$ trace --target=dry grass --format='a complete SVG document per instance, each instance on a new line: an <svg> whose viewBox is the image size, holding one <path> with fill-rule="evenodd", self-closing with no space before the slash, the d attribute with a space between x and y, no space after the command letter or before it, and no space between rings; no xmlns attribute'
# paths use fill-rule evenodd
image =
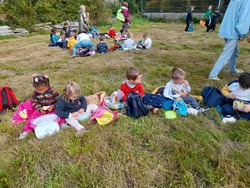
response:
<svg viewBox="0 0 250 188"><path fill-rule="evenodd" d="M26 140L20 141L15 140L21 129L23 124L12 128L11 123L12 111L7 112L2 118L0 129L0 148L2 152L0 156L0 187L123 187L249 187L250 183L249 159L250 155L249 122L241 120L232 125L216 124L207 117L210 116L220 122L220 116L214 108L208 112L208 116L199 115L185 118L180 117L173 121L164 119L163 110L157 115L151 115L137 120L130 118L123 118L109 126L85 125L89 131L84 138L75 138L75 130L71 129L64 130L54 136L41 140L37 140L34 135L30 135ZM200 94L203 87L207 85L222 86L235 77L228 74L226 68L221 72L222 82L217 82L206 79L214 63L219 56L223 46L223 40L217 37L217 32L207 33L196 24L194 33L185 33L183 24L169 23L165 24L155 23L150 23L146 25L132 25L130 30L136 42L142 38L142 33L148 32L153 41L153 48L147 51L117 51L106 54L98 54L94 57L78 58L72 59L69 51L58 48L48 48L49 35L34 35L12 39L1 40L0 59L0 77L1 85L7 85L13 88L18 98L23 101L29 97L33 90L31 77L33 73L42 73L50 76L51 84L60 92L69 80L76 81L81 85L82 93L87 95L104 90L109 94L118 89L125 76L126 69L132 66L140 68L144 74L143 81L146 91L150 92L157 86L165 85L170 78L171 69L178 66L185 70L192 89L192 94ZM240 42L241 54L238 60L237 67L249 71L250 65L249 54L250 50L248 42ZM113 44L112 40L107 40L109 47ZM94 43L98 43L98 39L94 39Z"/></svg>

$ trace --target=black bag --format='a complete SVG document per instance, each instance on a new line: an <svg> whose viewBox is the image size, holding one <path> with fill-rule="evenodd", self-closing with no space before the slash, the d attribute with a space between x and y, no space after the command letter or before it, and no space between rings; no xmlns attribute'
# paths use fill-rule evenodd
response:
<svg viewBox="0 0 250 188"><path fill-rule="evenodd" d="M139 94L134 92L130 92L128 95L126 100L128 108L127 106L127 115L133 117L138 118L142 116L146 116L149 112L149 110L147 109L145 104L143 103L141 98Z"/></svg>
<svg viewBox="0 0 250 188"><path fill-rule="evenodd" d="M205 86L202 92L202 96L204 100L204 102L207 106L211 107L215 107L219 105L220 106L226 103L226 97L222 95L222 94L219 89L212 86Z"/></svg>
<svg viewBox="0 0 250 188"><path fill-rule="evenodd" d="M161 96L163 95L158 94L154 94L148 93L144 95L142 99L144 104L148 105L152 105L153 107L160 108L164 108L168 107L167 108L166 110L170 110L172 109L173 101L174 100ZM168 103L169 105L166 104Z"/></svg>

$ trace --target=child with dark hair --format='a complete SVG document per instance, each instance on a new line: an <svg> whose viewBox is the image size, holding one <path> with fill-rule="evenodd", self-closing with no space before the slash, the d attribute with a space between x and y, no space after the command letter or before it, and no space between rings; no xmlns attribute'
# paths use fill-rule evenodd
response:
<svg viewBox="0 0 250 188"><path fill-rule="evenodd" d="M186 21L186 26L185 31L188 31L190 24L192 21L192 12L193 12L195 7L194 6L190 6L190 9L188 13L187 12Z"/></svg>
<svg viewBox="0 0 250 188"><path fill-rule="evenodd" d="M52 28L51 31L50 38L51 36L51 43L57 43L60 38L57 34L57 29L56 28Z"/></svg>
<svg viewBox="0 0 250 188"><path fill-rule="evenodd" d="M31 126L31 121L34 120L34 117L38 117L39 115L43 115L45 114L54 112L56 103L59 98L59 94L54 88L50 86L50 82L48 76L44 75L40 75L34 74L33 77L33 86L35 89L31 100L32 102L32 106L36 109L30 117L27 123L24 127L19 137L17 138L18 140L26 138L28 136L29 132L33 131L34 127Z"/></svg>
<svg viewBox="0 0 250 188"><path fill-rule="evenodd" d="M142 77L142 73L139 69L132 67L128 69L126 74L127 80L126 80L121 84L120 89L123 93L122 101L124 102L124 105L122 109L121 108L121 113L125 115L127 114L127 106L126 99L130 92L135 92L139 94L141 98L142 97L143 97L145 93L144 88L141 82ZM153 106L149 105L147 105L147 107L152 113L156 113L158 110L158 108L154 108Z"/></svg>
<svg viewBox="0 0 250 188"><path fill-rule="evenodd" d="M99 53L107 53L108 51L108 47L106 43L104 41L105 36L101 35L99 39L101 41L97 44L97 48L96 52Z"/></svg>
<svg viewBox="0 0 250 188"><path fill-rule="evenodd" d="M172 78L166 85L163 93L164 97L169 98L174 100L175 99L182 98L185 103L193 108L202 112L206 111L206 109L200 107L197 101L194 97L190 96L189 93L191 90L191 88L188 81L185 78L186 73L180 68L174 68L173 70L172 68L172 73L171 78Z"/></svg>
<svg viewBox="0 0 250 188"><path fill-rule="evenodd" d="M222 114L226 117L222 118L224 123L229 122L235 122L237 118L238 119L245 119L250 120L250 73L244 72L245 73L241 73L238 80L234 80L229 83L226 85L221 89L221 93L226 97L227 97L227 104L221 106L222 112Z"/></svg>

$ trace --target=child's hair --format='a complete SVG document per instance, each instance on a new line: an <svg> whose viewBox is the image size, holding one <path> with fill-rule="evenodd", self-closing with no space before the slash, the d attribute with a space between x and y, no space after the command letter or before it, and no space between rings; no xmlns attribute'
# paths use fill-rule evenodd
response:
<svg viewBox="0 0 250 188"><path fill-rule="evenodd" d="M63 29L60 33L60 36L65 35L65 31Z"/></svg>
<svg viewBox="0 0 250 188"><path fill-rule="evenodd" d="M72 81L68 82L65 88L62 93L61 97L67 102L69 102L69 97L73 94L81 95L79 94L81 94L80 87L76 82L70 82Z"/></svg>
<svg viewBox="0 0 250 188"><path fill-rule="evenodd" d="M113 28L112 24L111 26L110 24L109 29Z"/></svg>
<svg viewBox="0 0 250 188"><path fill-rule="evenodd" d="M62 25L67 26L70 24L67 22L68 21L64 22L64 24Z"/></svg>
<svg viewBox="0 0 250 188"><path fill-rule="evenodd" d="M51 31L52 33L56 33L57 32L57 28L52 28Z"/></svg>
<svg viewBox="0 0 250 188"><path fill-rule="evenodd" d="M174 68L173 70L172 68L172 73L171 77L173 80L177 80L184 76L185 76L185 71L184 71L180 68Z"/></svg>
<svg viewBox="0 0 250 188"><path fill-rule="evenodd" d="M127 79L130 80L136 80L138 76L142 75L142 73L139 69L132 67L128 69L126 75Z"/></svg>
<svg viewBox="0 0 250 188"><path fill-rule="evenodd" d="M104 41L105 37L106 36L101 35L99 39L100 41Z"/></svg>
<svg viewBox="0 0 250 188"><path fill-rule="evenodd" d="M144 33L143 36L144 37L148 37L149 36L148 33Z"/></svg>
<svg viewBox="0 0 250 188"><path fill-rule="evenodd" d="M69 37L75 37L75 32L70 32Z"/></svg>
<svg viewBox="0 0 250 188"><path fill-rule="evenodd" d="M250 73L244 72L245 73L241 73L239 77L239 85L244 89L249 89L250 87Z"/></svg>
<svg viewBox="0 0 250 188"><path fill-rule="evenodd" d="M33 77L33 87L38 88L36 87L43 86L49 87L50 85L49 79L47 75L40 75L34 74Z"/></svg>

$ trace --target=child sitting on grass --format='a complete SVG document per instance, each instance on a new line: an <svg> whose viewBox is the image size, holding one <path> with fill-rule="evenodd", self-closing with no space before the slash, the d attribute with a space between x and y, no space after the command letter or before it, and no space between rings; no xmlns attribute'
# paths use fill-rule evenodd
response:
<svg viewBox="0 0 250 188"><path fill-rule="evenodd" d="M74 32L70 32L69 38L70 37L68 41L68 44L67 45L69 50L72 50L74 45L78 42L77 41L75 38L75 33Z"/></svg>
<svg viewBox="0 0 250 188"><path fill-rule="evenodd" d="M142 74L140 70L132 67L128 69L126 74L127 80L126 80L121 84L120 89L124 94L122 98L122 100L124 104L123 108L121 109L121 113L124 115L128 114L127 113L127 106L126 99L130 92L135 92L139 94L141 98L142 97L145 95L144 88L141 82L142 76ZM147 109L149 109L152 113L156 113L159 109L154 107L150 105L147 105Z"/></svg>
<svg viewBox="0 0 250 188"><path fill-rule="evenodd" d="M111 25L109 28L109 31L108 35L113 38L116 36L116 32Z"/></svg>
<svg viewBox="0 0 250 188"><path fill-rule="evenodd" d="M207 110L208 109L201 108L198 103L196 99L188 94L191 90L191 88L188 81L186 80L185 79L185 72L180 68L175 68L172 70L172 74L171 78L172 78L166 85L163 93L164 97L169 98L174 100L180 98L182 98L185 103L193 108L197 110L199 110L199 112L203 112Z"/></svg>
<svg viewBox="0 0 250 188"><path fill-rule="evenodd" d="M237 118L238 119L243 119L250 120L250 73L249 73L243 72L245 73L241 73L238 80L234 80L229 83L222 88L221 92L226 98L227 96L227 104L225 104L221 106L222 114L225 116L222 121L224 123L231 122L235 122Z"/></svg>
<svg viewBox="0 0 250 188"><path fill-rule="evenodd" d="M106 43L104 42L104 38L106 38L102 35L103 36L100 36L99 40L101 41L97 44L97 48L96 52L99 53L107 53L108 51L108 47Z"/></svg>
<svg viewBox="0 0 250 188"><path fill-rule="evenodd" d="M127 39L125 40L123 46L122 44L123 50L131 50L135 49L136 45L134 42L134 40L132 38L132 34L130 33L127 34Z"/></svg>
<svg viewBox="0 0 250 188"><path fill-rule="evenodd" d="M56 105L56 113L59 117L64 118L65 118L66 122L72 126L77 130L76 136L82 136L85 134L86 130L79 122L79 121L83 121L86 117L87 113L91 114L90 113L90 111L95 111L98 107L95 105L88 105L87 107L87 102L84 96L82 95L81 94L80 87L77 83L73 82L68 82L68 83L63 91L61 96L57 102Z"/></svg>
<svg viewBox="0 0 250 188"><path fill-rule="evenodd" d="M23 129L21 135L16 139L19 140L26 138L30 132L34 130L34 128L31 124L31 121L40 116L48 113L52 113L54 112L56 103L59 98L59 94L54 88L50 86L50 84L48 76L44 75L35 75L37 74L33 75L33 86L35 89L34 93L32 97L32 105L35 109L35 111L31 115L29 119Z"/></svg>
<svg viewBox="0 0 250 188"><path fill-rule="evenodd" d="M137 47L137 48L142 49L150 49L152 45L152 40L150 39L148 34L146 33L143 34L144 42L143 41L139 41L139 43Z"/></svg>

